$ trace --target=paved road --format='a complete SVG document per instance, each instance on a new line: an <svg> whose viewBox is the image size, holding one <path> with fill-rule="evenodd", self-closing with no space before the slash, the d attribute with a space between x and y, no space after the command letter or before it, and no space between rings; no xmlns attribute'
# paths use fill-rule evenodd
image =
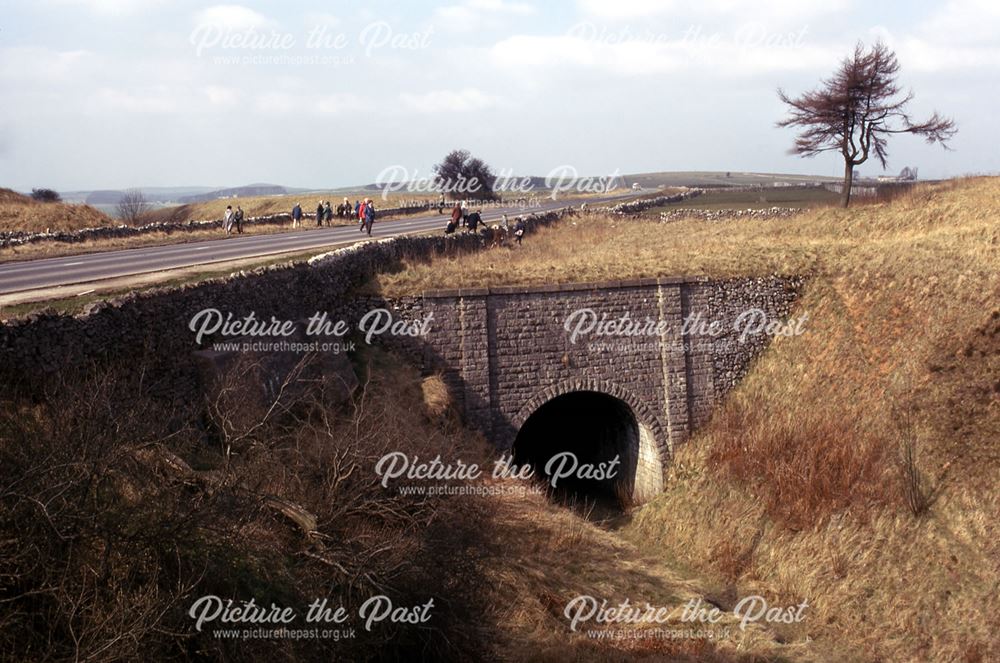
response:
<svg viewBox="0 0 1000 663"><path fill-rule="evenodd" d="M266 235L240 236L170 245L118 250L0 264L0 295L58 286L71 285L127 276L220 262L328 247L368 239L354 226L323 228L308 227L308 219L303 219L307 229ZM402 234L442 231L447 221L447 209L444 214L433 213L412 218L374 223L373 238L381 238ZM505 213L511 218L519 214L543 212L566 207L570 202L556 200L543 203L540 207L527 210L515 207L488 210L483 213L484 220L493 221ZM635 196L637 191L588 200L588 206Z"/></svg>

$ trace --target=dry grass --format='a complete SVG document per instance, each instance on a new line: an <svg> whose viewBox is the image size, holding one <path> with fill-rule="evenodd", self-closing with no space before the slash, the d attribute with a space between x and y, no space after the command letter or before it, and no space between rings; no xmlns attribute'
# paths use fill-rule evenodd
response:
<svg viewBox="0 0 1000 663"><path fill-rule="evenodd" d="M981 271L1000 231L994 221L999 185L991 179L941 185L903 195L897 203L864 205L850 209L822 208L791 218L749 222L733 220L709 222L694 219L663 225L652 222L585 215L531 235L520 248L498 250L459 259L438 258L435 262L411 264L408 269L381 277L377 285L387 294L411 294L447 283L472 282L480 286L623 279L677 274L723 276L780 273L836 275L848 268L862 270L857 276L873 278L898 266L915 278L936 273L939 254L953 249L975 255ZM944 268L962 273L961 254ZM971 278L976 272L973 268L965 278Z"/></svg>
<svg viewBox="0 0 1000 663"><path fill-rule="evenodd" d="M95 227L114 224L113 220L101 211L86 205L59 203L42 203L8 189L0 189L0 231L18 231L39 232L49 230L54 231L59 230L63 231L91 227Z"/></svg>
<svg viewBox="0 0 1000 663"><path fill-rule="evenodd" d="M437 374L422 379L421 386L425 410L429 417L435 420L441 420L454 409L453 400L441 375Z"/></svg>
<svg viewBox="0 0 1000 663"><path fill-rule="evenodd" d="M734 594L760 593L789 601L809 599L807 634L821 645L843 644L853 660L994 660L1000 657L996 606L1000 604L1000 496L995 485L1000 469L1000 180L981 178L918 188L890 202L813 210L794 218L750 223L689 221L668 225L584 216L531 236L520 250L482 253L457 261L442 259L380 278L376 286L391 294L412 293L444 283L471 282L481 285L583 281L684 274L729 275L796 273L811 277L796 312L810 314L806 334L777 340L703 431L679 454L666 495L642 510L625 534L648 551L714 575ZM920 490L934 497L914 516L910 493L915 478Z"/></svg>

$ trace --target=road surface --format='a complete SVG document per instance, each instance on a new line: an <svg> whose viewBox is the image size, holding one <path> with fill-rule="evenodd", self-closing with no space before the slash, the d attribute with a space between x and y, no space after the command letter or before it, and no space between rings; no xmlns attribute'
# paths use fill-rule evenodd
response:
<svg viewBox="0 0 1000 663"><path fill-rule="evenodd" d="M304 217L302 230L261 235L232 236L224 238L150 247L118 250L0 264L0 295L92 282L208 264L343 245L366 239L355 225L325 228L310 227ZM413 218L375 222L372 238L383 238L403 234L443 231L448 219L448 208L442 215L434 212ZM545 212L566 207L574 203L562 200L547 200L538 207L527 209L516 207L491 209L482 213L484 221L497 221L505 212L510 218L519 215ZM587 200L588 206L629 198L645 192L630 192Z"/></svg>

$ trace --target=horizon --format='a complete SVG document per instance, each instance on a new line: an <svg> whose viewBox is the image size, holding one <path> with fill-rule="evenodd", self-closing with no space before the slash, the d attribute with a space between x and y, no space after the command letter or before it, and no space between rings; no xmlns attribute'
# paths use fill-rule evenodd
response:
<svg viewBox="0 0 1000 663"><path fill-rule="evenodd" d="M626 0L609 5L591 0L546 5L518 0L461 0L452 3L422 2L401 9L380 1L367 7L306 1L276 8L262 2L223 4L153 0L15 0L0 27L0 83L5 91L7 112L0 122L0 186L82 191L183 186L178 181L213 182L186 186L236 187L252 181L319 190L358 186L394 166L420 179L451 149L466 148L500 172L545 174L567 165L588 176L661 172L726 171L838 177L843 163L835 153L806 160L788 153L795 132L774 126L786 113L775 92L778 86L798 95L831 74L856 41L884 40L899 55L901 87L914 90L913 115L919 120L935 110L958 121L959 131L948 152L907 135L892 141L886 170L871 160L857 169L865 176L897 173L905 166L917 167L925 180L996 172L991 111L1000 101L993 82L1000 67L1000 45L986 18L1000 18L1000 8L982 1L916 2L903 12L847 0L804 4L772 0L743 9L723 0L693 5Z"/></svg>

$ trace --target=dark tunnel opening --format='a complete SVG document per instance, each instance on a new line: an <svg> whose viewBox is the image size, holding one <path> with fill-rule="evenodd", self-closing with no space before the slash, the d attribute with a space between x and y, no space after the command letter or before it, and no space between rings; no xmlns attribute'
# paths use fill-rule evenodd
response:
<svg viewBox="0 0 1000 663"><path fill-rule="evenodd" d="M545 403L529 416L516 437L513 449L513 460L516 465L528 464L533 467L535 476L548 482L556 475L556 486L551 488L557 501L581 503L621 511L629 501L634 476L639 436L639 426L631 408L621 400L603 393L588 391L578 391L561 395ZM575 468L571 476L565 475Z"/></svg>

